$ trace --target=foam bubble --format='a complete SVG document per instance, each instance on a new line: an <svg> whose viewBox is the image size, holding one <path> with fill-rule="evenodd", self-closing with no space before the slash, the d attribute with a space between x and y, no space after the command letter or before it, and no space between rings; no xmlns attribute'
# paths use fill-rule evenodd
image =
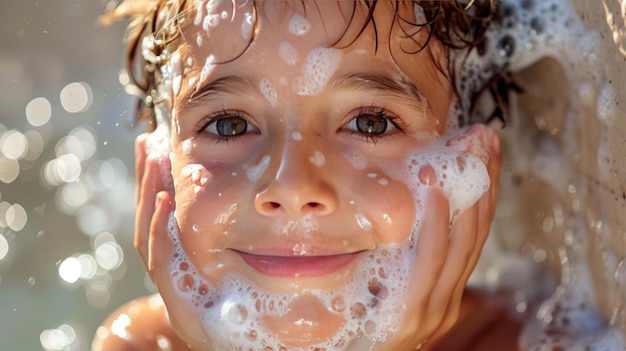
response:
<svg viewBox="0 0 626 351"><path fill-rule="evenodd" d="M173 96L176 97L180 91L182 80L182 65L180 59L180 52L176 51L172 56L169 62L171 75L172 79L172 86Z"/></svg>
<svg viewBox="0 0 626 351"><path fill-rule="evenodd" d="M293 82L293 91L299 95L310 96L319 94L325 87L327 83L339 66L342 56L342 52L338 49L322 47L318 47L310 51L302 67L301 75L295 78Z"/></svg>
<svg viewBox="0 0 626 351"><path fill-rule="evenodd" d="M301 14L297 13L293 15L288 24L288 29L289 33L294 34L292 35L301 36L307 34L311 28L311 23L304 17Z"/></svg>
<svg viewBox="0 0 626 351"><path fill-rule="evenodd" d="M301 141L303 137L301 133L297 131L294 131L292 134L292 139L297 141Z"/></svg>
<svg viewBox="0 0 626 351"><path fill-rule="evenodd" d="M484 162L478 157L464 150L470 141L476 141L474 149L481 155L483 146L473 136L466 133L464 128L452 136L438 140L426 148L418 150L407 158L406 163L410 178L409 185L415 196L419 198L422 186L434 186L440 188L449 201L451 219L471 206L489 189L490 179ZM462 142L450 143L453 140L465 140Z"/></svg>
<svg viewBox="0 0 626 351"><path fill-rule="evenodd" d="M259 87L263 95L270 104L272 107L276 107L277 103L277 97L278 97L276 89L273 86L270 80L266 78L262 78L259 83Z"/></svg>
<svg viewBox="0 0 626 351"><path fill-rule="evenodd" d="M213 55L209 55L206 59L200 74L199 83L200 83L204 82L206 78L215 67L214 62L215 64L215 58Z"/></svg>
<svg viewBox="0 0 626 351"><path fill-rule="evenodd" d="M279 46L279 57L286 63L291 66L295 65L298 61L299 60L299 56L298 52L293 46L290 42L284 41L286 42L282 42Z"/></svg>
<svg viewBox="0 0 626 351"><path fill-rule="evenodd" d="M313 164L318 167L322 167L325 163L325 157L323 153L321 151L317 150L316 150L313 155L309 157L309 161Z"/></svg>
<svg viewBox="0 0 626 351"><path fill-rule="evenodd" d="M244 165L245 170L249 180L255 183L261 177L266 170L269 165L271 158L269 155L265 155L258 164L254 166Z"/></svg>
<svg viewBox="0 0 626 351"><path fill-rule="evenodd" d="M178 294L187 299L195 308L213 345L218 349L309 350L325 349L330 350L344 349L351 345L367 346L384 341L397 331L403 318L405 296L415 259L415 252L408 244L386 244L358 258L357 269L340 288L335 290L307 289L306 295L288 293L270 293L258 288L246 279L236 274L227 274L217 286L211 284L200 275L181 247L175 213L171 214L168 228L175 250L169 265L171 279L178 282ZM287 316L293 305L311 297L326 309L343 319L344 323L334 335L305 347L286 346L281 339L267 328L264 321L269 317ZM295 255L306 255L309 249L307 245L295 245L293 249ZM314 326L320 321L303 317L300 324ZM213 268L204 267L203 274L209 274ZM362 215L362 223L369 223ZM302 223L308 221L303 217ZM419 229L417 224L414 233Z"/></svg>
<svg viewBox="0 0 626 351"><path fill-rule="evenodd" d="M254 16L252 13L246 12L244 15L244 19L241 25L241 32L242 38L247 41L250 37L252 33L254 21Z"/></svg>

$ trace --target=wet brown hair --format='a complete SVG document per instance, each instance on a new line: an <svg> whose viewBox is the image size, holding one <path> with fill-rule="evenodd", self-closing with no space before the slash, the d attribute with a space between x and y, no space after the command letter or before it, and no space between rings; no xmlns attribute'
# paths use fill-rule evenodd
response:
<svg viewBox="0 0 626 351"><path fill-rule="evenodd" d="M119 6L101 18L102 23L108 23L119 20L130 20L125 39L127 43L126 68L131 82L126 87L126 91L138 97L137 114L140 121L150 121L155 127L153 111L158 81L158 65L165 63L168 45L177 39L185 20L180 20L189 17L189 12L196 1L192 0L124 0ZM355 0L354 13L358 3L367 9L367 16L357 36L351 39L348 45L357 40L359 35L371 24L378 39L376 24L373 18L374 11L379 1L389 1L394 3L396 22L419 27L428 31L427 40L410 53L416 53L424 49L433 37L446 47L447 67L439 67L450 79L456 92L456 74L450 55L451 49L471 51L474 47L479 49L485 45L485 34L489 26L498 16L498 9L494 0L470 0L465 5L458 0ZM495 109L481 121L458 121L461 125L476 122L488 122L494 119L498 119L504 122L507 114L509 90L517 90L506 70L495 71L492 78L476 91L470 94L470 106L460 106L469 109L471 115L477 103L478 97L488 92L495 103ZM424 10L425 23L414 23L400 16L398 10L401 4L418 5ZM156 41L150 54L156 62L148 62L142 52L142 40L149 35ZM255 12L261 0L243 0L253 3ZM405 32L410 39L416 34L411 35ZM249 44L255 40L253 35Z"/></svg>

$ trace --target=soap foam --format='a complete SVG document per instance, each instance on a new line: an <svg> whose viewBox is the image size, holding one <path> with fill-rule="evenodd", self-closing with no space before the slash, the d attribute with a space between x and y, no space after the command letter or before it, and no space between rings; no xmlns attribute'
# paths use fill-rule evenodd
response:
<svg viewBox="0 0 626 351"><path fill-rule="evenodd" d="M244 168L248 177L250 181L255 182L261 177L266 170L269 165L271 158L269 155L265 155L258 164L253 166L245 165L244 164Z"/></svg>
<svg viewBox="0 0 626 351"><path fill-rule="evenodd" d="M564 116L520 116L513 113L505 131L505 143L510 145L510 166L514 174L537 179L569 201L554 199L554 225L568 233L561 248L562 282L551 297L545 301L535 317L528 320L520 341L524 349L540 351L547 350L626 350L621 332L610 323L603 320L598 310L589 268L588 246L592 235L585 221L585 207L594 208L595 204L585 204L588 194L578 193L589 186L588 181L572 160L579 157L581 119L592 117L586 113L588 106L596 107L598 118L608 123L614 116L612 90L604 77L599 34L584 27L568 0L501 0L498 5L502 14L489 28L484 45L465 56L466 52L459 52L456 67L458 74L457 88L460 100L455 112L461 115L461 124L485 121L485 108L494 105L486 95L478 103L479 108L469 115L470 98L498 71L518 72L545 58L552 58L561 65L570 84L563 91L572 90ZM551 118L566 120L542 135L532 132L541 126L528 126L518 119L540 120ZM517 241L515 232L529 225L512 213L506 213L510 217L502 218L507 231L503 236ZM502 199L499 209L516 205L521 194L516 190L502 188L511 195ZM598 162L608 153L605 140L599 135ZM519 279L518 291L524 291L533 281ZM599 164L600 177L607 179L607 165ZM571 213L563 213L562 206L571 207ZM516 187L514 182L503 186Z"/></svg>
<svg viewBox="0 0 626 351"><path fill-rule="evenodd" d="M342 56L342 52L338 49L322 47L318 47L310 51L302 67L301 75L294 78L292 85L293 91L299 95L310 96L319 94L325 87L327 83L339 66Z"/></svg>
<svg viewBox="0 0 626 351"><path fill-rule="evenodd" d="M297 63L299 59L299 55L297 50L295 49L291 43L287 42L282 42L279 46L279 57L286 63L291 66L293 66Z"/></svg>
<svg viewBox="0 0 626 351"><path fill-rule="evenodd" d="M311 23L304 17L301 14L297 13L293 15L288 24L288 32L296 36L300 36L304 35L310 31L311 27Z"/></svg>
<svg viewBox="0 0 626 351"><path fill-rule="evenodd" d="M467 128L463 128L451 135L437 140L424 148L418 150L409 156L406 163L410 177L408 185L416 197L423 192L422 188L426 186L440 188L449 201L451 222L458 215L473 205L490 187L490 179L484 161L477 156L465 150L470 140L475 141L475 152L480 154L485 146L480 144L475 138L467 134ZM451 142L455 140L468 140L460 144ZM425 175L424 171L428 171L429 174Z"/></svg>
<svg viewBox="0 0 626 351"><path fill-rule="evenodd" d="M264 78L262 79L261 79L259 83L259 87L263 95L270 104L272 107L276 107L278 95L276 90L269 79Z"/></svg>
<svg viewBox="0 0 626 351"><path fill-rule="evenodd" d="M204 280L182 249L174 212L169 220L169 232L175 248L169 267L171 278L177 288L177 293L191 302L202 320L214 350L262 349L279 351L283 348L291 350L339 350L350 346L356 338L366 339L365 343L371 345L385 340L396 332L404 314L404 297L415 258L415 252L406 245L394 244L383 245L358 259L358 269L341 288L332 291L312 289L306 293L317 298L329 311L344 318L345 324L337 333L328 339L306 347L287 346L264 326L263 318L267 316L279 317L288 313L290 305L302 296L288 293L269 293L253 285L246 279L236 274L227 275L218 288ZM294 254L301 254L305 247L294 247ZM209 273L213 268L205 266L204 273Z"/></svg>

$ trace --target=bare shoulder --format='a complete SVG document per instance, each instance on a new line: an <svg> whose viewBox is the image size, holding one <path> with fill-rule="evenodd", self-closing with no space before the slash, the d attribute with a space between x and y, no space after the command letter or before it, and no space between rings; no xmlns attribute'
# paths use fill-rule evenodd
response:
<svg viewBox="0 0 626 351"><path fill-rule="evenodd" d="M432 351L490 351L494 350L505 351L518 351L517 340L522 327L521 322L509 313L506 307L501 293L490 293L468 289L464 294L462 305L458 320L454 327L438 342Z"/></svg>
<svg viewBox="0 0 626 351"><path fill-rule="evenodd" d="M183 341L176 336L171 327L164 304L158 294L134 300L124 305L111 314L97 330L92 345L92 351L153 351L157 350L186 351L190 350Z"/></svg>

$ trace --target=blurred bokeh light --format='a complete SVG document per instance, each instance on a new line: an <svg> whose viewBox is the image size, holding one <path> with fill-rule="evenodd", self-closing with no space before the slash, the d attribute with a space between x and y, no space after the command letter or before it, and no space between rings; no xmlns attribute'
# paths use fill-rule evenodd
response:
<svg viewBox="0 0 626 351"><path fill-rule="evenodd" d="M112 1L71 0L67 1L8 1L0 12L0 107L0 350L87 350L98 325L114 308L135 297L149 293L152 289L132 245L133 209L133 138L143 130L131 126L133 103L119 83L129 77L119 70L123 65L123 23L104 28L97 23L98 17L117 4Z"/></svg>

